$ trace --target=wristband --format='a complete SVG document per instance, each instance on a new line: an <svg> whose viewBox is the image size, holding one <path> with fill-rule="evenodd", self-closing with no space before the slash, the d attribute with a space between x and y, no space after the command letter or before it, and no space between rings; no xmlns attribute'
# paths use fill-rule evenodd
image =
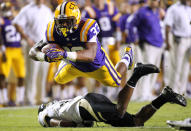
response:
<svg viewBox="0 0 191 131"><path fill-rule="evenodd" d="M41 52L37 52L36 54L36 58L40 61L45 61L45 54Z"/></svg>
<svg viewBox="0 0 191 131"><path fill-rule="evenodd" d="M76 62L77 56L77 52L66 52L67 56L66 59L70 60L71 61Z"/></svg>

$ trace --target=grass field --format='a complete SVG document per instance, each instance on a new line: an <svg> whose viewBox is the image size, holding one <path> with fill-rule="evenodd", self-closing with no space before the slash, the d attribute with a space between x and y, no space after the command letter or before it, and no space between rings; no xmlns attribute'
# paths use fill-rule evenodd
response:
<svg viewBox="0 0 191 131"><path fill-rule="evenodd" d="M0 108L0 131L64 131L104 131L116 131L114 130L121 131L125 131L129 130L136 131L142 130L140 131L146 130L144 131L157 130L157 131L164 130L175 130L170 128L166 125L166 120L179 120L183 119L187 117L191 117L191 100L188 100L188 106L185 108L177 105L171 104L167 104L165 105L159 110L157 112L148 122L146 122L144 127L134 128L118 128L112 127L103 123L94 123L94 127L92 128L64 128L66 129L60 128L44 128L40 126L37 120L37 107L33 107L13 108ZM131 113L136 113L143 105L147 104L147 102L141 103L135 102L131 102L127 110Z"/></svg>

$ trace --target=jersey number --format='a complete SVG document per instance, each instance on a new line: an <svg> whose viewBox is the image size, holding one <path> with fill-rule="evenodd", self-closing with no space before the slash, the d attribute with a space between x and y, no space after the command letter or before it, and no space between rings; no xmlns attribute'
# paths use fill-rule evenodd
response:
<svg viewBox="0 0 191 131"><path fill-rule="evenodd" d="M94 35L98 35L98 34L100 30L98 24L96 22L95 26L90 29L90 30Z"/></svg>
<svg viewBox="0 0 191 131"><path fill-rule="evenodd" d="M107 31L111 30L111 26L110 19L107 17L103 17L99 19L99 21L101 28L102 31Z"/></svg>
<svg viewBox="0 0 191 131"><path fill-rule="evenodd" d="M6 41L9 42L17 42L21 40L21 37L19 33L17 33L15 27L12 25L7 26L5 28L6 35L5 38L6 36Z"/></svg>

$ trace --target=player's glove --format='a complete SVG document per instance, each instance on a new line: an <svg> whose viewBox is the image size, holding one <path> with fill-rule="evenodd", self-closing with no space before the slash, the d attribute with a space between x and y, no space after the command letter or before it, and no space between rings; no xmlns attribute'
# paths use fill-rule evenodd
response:
<svg viewBox="0 0 191 131"><path fill-rule="evenodd" d="M67 58L67 53L64 49L64 51L56 48L50 48L50 50L49 48L45 54L45 61L50 62L57 62L63 59Z"/></svg>

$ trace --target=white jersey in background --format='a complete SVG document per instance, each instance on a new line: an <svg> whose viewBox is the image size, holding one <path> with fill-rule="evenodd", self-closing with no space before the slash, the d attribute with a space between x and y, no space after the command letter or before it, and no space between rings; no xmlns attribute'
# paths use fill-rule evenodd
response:
<svg viewBox="0 0 191 131"><path fill-rule="evenodd" d="M181 94L186 94L186 88L187 88L189 72L190 68L189 61L191 45L191 23L190 25L191 19L191 7L188 5L181 4L181 2L180 1L175 3L175 4L168 8L165 18L165 22L166 26L170 27L171 31L171 35L169 32L169 40L170 48L169 52L165 53L165 62L163 63L166 63L164 74L164 80L166 85L171 85L169 86L173 88L173 90Z"/></svg>
<svg viewBox="0 0 191 131"><path fill-rule="evenodd" d="M31 2L31 3L22 8L20 12L18 14L13 21L13 24L15 24L21 27L26 35L34 42L37 42L45 38L45 34L48 22L53 18L53 13L52 13L50 8L49 8L45 5L42 4L38 5L34 2ZM37 62L30 59L28 55L26 55L26 63L27 69L26 82L26 89L27 99L26 101L30 102L30 104L34 105L38 103L45 102L46 102L45 91L47 74L48 70L49 64L45 62ZM29 54L28 53L31 47L27 44L25 48L25 54Z"/></svg>

